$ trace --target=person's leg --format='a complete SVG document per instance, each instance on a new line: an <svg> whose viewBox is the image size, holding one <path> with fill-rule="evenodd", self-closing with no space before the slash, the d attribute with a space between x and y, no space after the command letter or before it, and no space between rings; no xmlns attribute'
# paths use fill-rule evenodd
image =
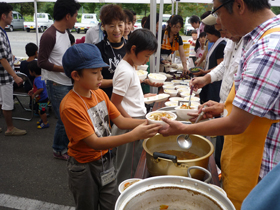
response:
<svg viewBox="0 0 280 210"><path fill-rule="evenodd" d="M72 86L65 86L57 84L51 81L47 81L51 100L53 109L58 119L55 130L53 145L53 149L57 154L58 155L62 155L66 153L67 152L67 148L69 141L65 131L65 129L60 117L59 106L60 108L60 103L64 97L72 88Z"/></svg>
<svg viewBox="0 0 280 210"><path fill-rule="evenodd" d="M4 85L1 85L0 88L1 96L1 100L3 115L4 116L7 127L7 132L6 130L5 135L25 135L26 133L26 131L25 130L21 130L14 127L12 119L12 111L14 107L13 94L13 84L8 84Z"/></svg>
<svg viewBox="0 0 280 210"><path fill-rule="evenodd" d="M68 178L70 191L71 191L74 197L75 202L76 206L76 210L89 210L98 209L99 190L98 189L99 187L97 182L96 177L100 175L100 171L99 171L92 169L92 163L80 163L76 161L73 157L70 157L67 164Z"/></svg>
<svg viewBox="0 0 280 210"><path fill-rule="evenodd" d="M99 199L100 209L103 210L110 210L114 209L115 204L117 200L119 193L117 187L117 180L115 180L102 187L101 188L99 191ZM113 167L114 157L111 157L111 161L107 155L106 159L107 160L103 162L104 166L104 170L107 170ZM102 168L99 169L102 170Z"/></svg>
<svg viewBox="0 0 280 210"><path fill-rule="evenodd" d="M13 85L11 84L8 84L4 85L0 85L1 102L2 106L1 108L2 108L3 115L7 126L7 130L8 132L12 130L14 128L12 118L12 111L14 107L13 106Z"/></svg>

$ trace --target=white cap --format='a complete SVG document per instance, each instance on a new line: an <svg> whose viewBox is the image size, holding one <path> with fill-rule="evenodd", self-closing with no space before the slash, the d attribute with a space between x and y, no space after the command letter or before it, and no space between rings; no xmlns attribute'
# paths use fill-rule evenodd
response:
<svg viewBox="0 0 280 210"><path fill-rule="evenodd" d="M216 17L215 17L211 14L206 17L207 18L202 19L202 22L206 25L214 25L218 22L216 22Z"/></svg>

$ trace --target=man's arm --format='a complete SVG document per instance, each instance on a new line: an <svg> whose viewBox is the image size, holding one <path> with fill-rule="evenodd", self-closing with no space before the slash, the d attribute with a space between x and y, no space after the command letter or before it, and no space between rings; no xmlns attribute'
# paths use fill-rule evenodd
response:
<svg viewBox="0 0 280 210"><path fill-rule="evenodd" d="M14 80L17 84L18 86L22 84L23 83L23 79L17 76L15 72L12 68L7 60L8 59L3 58L1 59L0 60L0 61L4 69L12 76Z"/></svg>
<svg viewBox="0 0 280 210"><path fill-rule="evenodd" d="M196 134L205 136L224 135L232 135L239 134L243 133L252 121L255 116L243 110L233 106L231 114L229 116L195 124L189 125L185 125L179 122L172 121L165 118L162 120L170 124L166 128L158 131L164 135L187 134Z"/></svg>
<svg viewBox="0 0 280 210"><path fill-rule="evenodd" d="M54 47L56 40L55 35L52 35L56 33L55 29L52 25L50 29L52 29L47 31L42 35L40 42L38 58L38 66L49 71L62 72L64 72L64 70L62 66L58 66L50 62L49 63L49 58L52 51Z"/></svg>

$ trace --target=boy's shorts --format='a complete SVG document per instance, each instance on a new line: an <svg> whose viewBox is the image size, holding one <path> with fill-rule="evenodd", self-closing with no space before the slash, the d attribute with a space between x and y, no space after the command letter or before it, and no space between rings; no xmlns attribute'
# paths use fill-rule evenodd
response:
<svg viewBox="0 0 280 210"><path fill-rule="evenodd" d="M6 84L4 85L0 85L0 103L2 106L2 110L10 111L14 109L13 92L13 84Z"/></svg>
<svg viewBox="0 0 280 210"><path fill-rule="evenodd" d="M40 102L37 102L38 108L41 114L45 113L46 109L47 111L48 101L49 101L48 98Z"/></svg>

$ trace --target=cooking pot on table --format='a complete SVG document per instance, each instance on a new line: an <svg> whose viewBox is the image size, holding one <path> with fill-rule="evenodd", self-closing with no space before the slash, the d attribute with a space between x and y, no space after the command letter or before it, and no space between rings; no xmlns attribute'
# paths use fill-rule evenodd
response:
<svg viewBox="0 0 280 210"><path fill-rule="evenodd" d="M158 210L162 209L175 210L185 210L183 209L192 210L236 210L231 202L222 192L208 184L198 180L187 177L179 176L158 176L145 179L139 182L134 184L125 190L119 197L115 206L115 210Z"/></svg>
<svg viewBox="0 0 280 210"><path fill-rule="evenodd" d="M210 141L203 137L198 135L189 135L192 140L192 147L188 149L184 149L180 148L178 144L176 139L178 135L176 135L165 137L157 133L157 135L151 138L145 139L143 143L143 147L146 152L146 162L148 171L151 176L168 175L188 176L187 170L191 166L200 166L206 169L208 165L209 158L214 151L214 147ZM176 156L172 156L163 154L158 154L157 152L165 151L170 150L187 151L199 156L199 158L187 160L177 160ZM190 172L192 177L203 181L205 174L203 171L195 169Z"/></svg>

